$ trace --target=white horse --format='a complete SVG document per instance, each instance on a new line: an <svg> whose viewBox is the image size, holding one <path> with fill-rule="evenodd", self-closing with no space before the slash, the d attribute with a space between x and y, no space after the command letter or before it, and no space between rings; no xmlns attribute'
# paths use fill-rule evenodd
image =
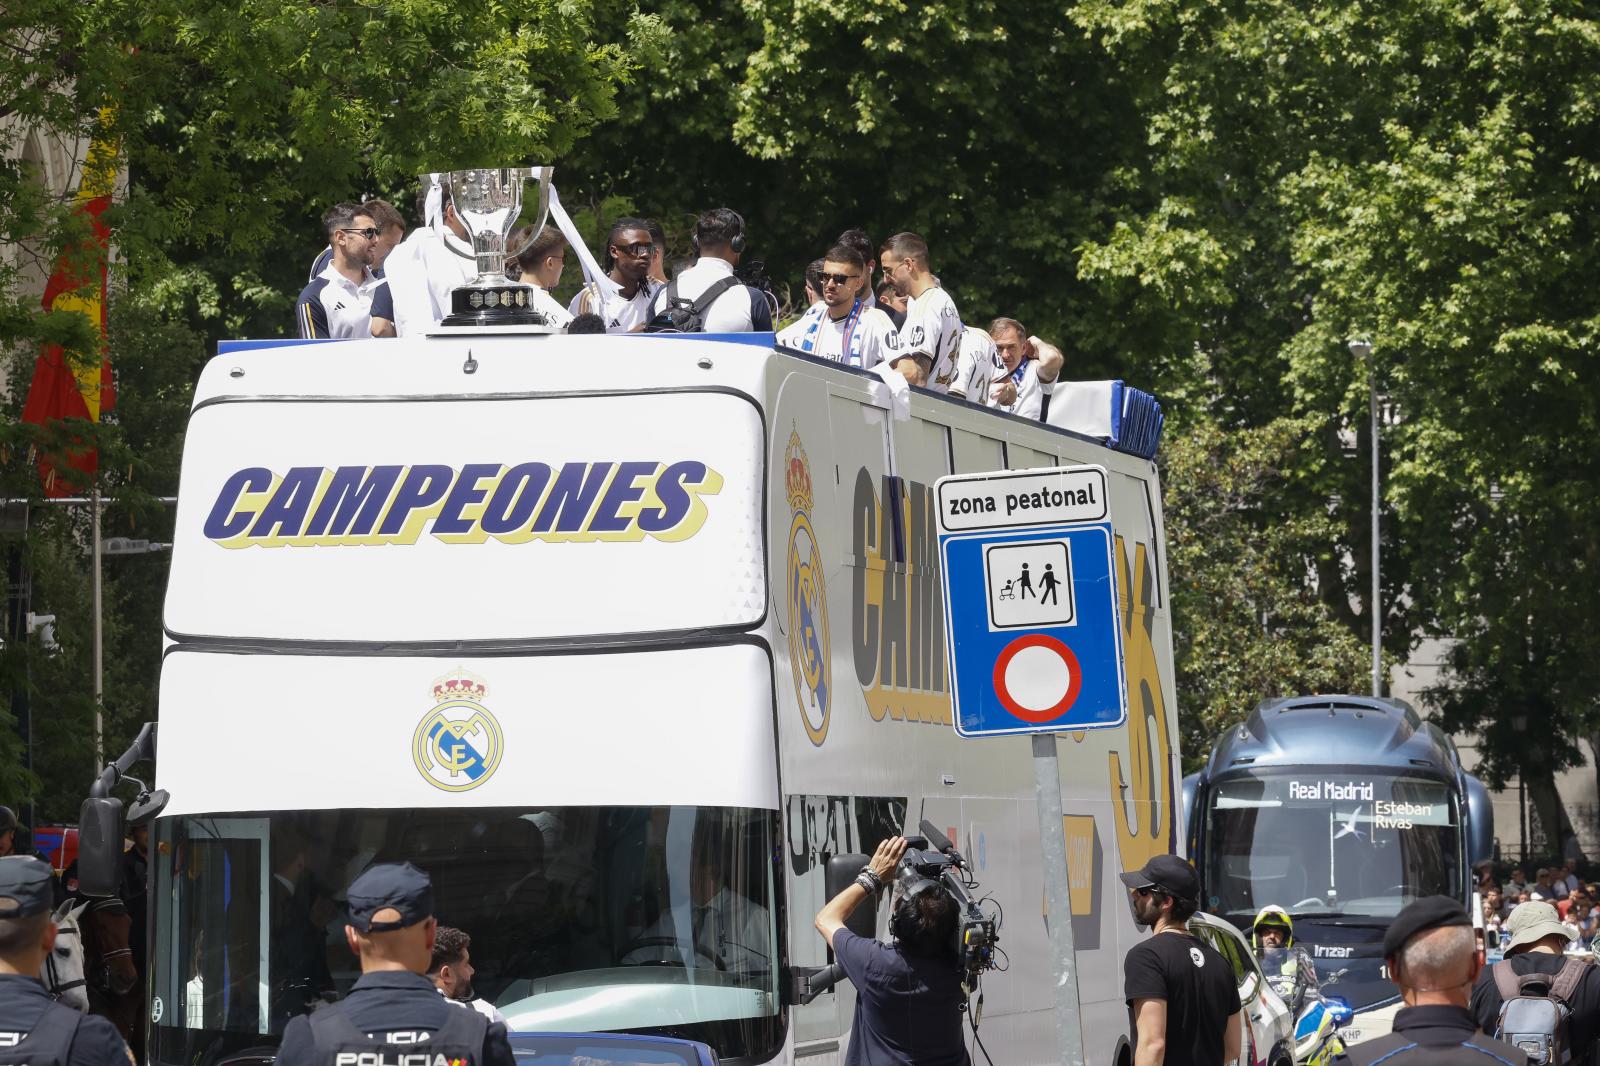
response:
<svg viewBox="0 0 1600 1066"><path fill-rule="evenodd" d="M51 916L58 929L55 946L41 968L40 979L52 997L87 1014L89 1009L89 1001L86 987L84 946L80 930L79 919L89 902L76 903L69 899Z"/></svg>

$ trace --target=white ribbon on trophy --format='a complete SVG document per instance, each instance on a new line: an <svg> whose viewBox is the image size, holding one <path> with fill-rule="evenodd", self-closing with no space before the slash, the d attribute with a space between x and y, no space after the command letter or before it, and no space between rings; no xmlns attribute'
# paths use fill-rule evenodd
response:
<svg viewBox="0 0 1600 1066"><path fill-rule="evenodd" d="M594 285L606 300L620 295L621 286L602 269L584 242L576 227L560 202L556 187L552 184L549 191L549 214L577 256L579 260L586 283Z"/></svg>

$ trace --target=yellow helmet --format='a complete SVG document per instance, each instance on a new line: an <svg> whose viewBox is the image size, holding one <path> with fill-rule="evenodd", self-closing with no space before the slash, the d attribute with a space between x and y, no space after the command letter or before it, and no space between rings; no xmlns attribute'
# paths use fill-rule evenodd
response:
<svg viewBox="0 0 1600 1066"><path fill-rule="evenodd" d="M1269 905L1261 909L1254 921L1252 928L1252 948L1259 953L1261 949L1258 933L1263 926L1278 926L1286 931L1285 947L1291 947L1293 943L1293 922L1288 912L1279 906Z"/></svg>

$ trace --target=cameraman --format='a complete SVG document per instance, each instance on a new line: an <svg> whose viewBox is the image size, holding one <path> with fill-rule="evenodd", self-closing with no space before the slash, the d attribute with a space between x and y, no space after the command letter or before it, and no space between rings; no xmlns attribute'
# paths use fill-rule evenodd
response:
<svg viewBox="0 0 1600 1066"><path fill-rule="evenodd" d="M961 1015L965 997L955 942L959 908L954 898L935 882L920 878L896 901L891 926L897 937L892 945L859 937L844 927L845 920L864 900L890 882L907 847L906 838L894 837L882 842L856 882L827 903L815 918L814 925L831 947L858 994L844 1066L967 1066L969 1059L961 1036Z"/></svg>

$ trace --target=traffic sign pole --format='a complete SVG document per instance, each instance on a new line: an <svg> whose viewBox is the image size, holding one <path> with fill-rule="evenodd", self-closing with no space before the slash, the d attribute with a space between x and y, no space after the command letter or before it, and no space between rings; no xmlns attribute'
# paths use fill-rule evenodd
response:
<svg viewBox="0 0 1600 1066"><path fill-rule="evenodd" d="M1037 733L1032 736L1032 743L1049 932L1053 959L1056 1035L1062 1062L1068 1066L1081 1066L1084 1062L1080 1004L1070 903L1070 880L1068 872L1056 736L1050 733Z"/></svg>

